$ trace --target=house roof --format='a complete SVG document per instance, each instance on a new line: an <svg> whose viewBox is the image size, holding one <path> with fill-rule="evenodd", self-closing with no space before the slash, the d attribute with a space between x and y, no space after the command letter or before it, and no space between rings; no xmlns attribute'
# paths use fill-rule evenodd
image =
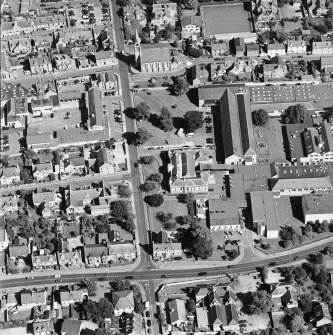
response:
<svg viewBox="0 0 333 335"><path fill-rule="evenodd" d="M26 256L30 253L29 248L27 245L21 245L19 246L9 246L9 256L12 257L19 257Z"/></svg>
<svg viewBox="0 0 333 335"><path fill-rule="evenodd" d="M35 203L38 204L43 202L48 203L46 202L54 201L56 193L57 192L49 191L47 192L41 192L35 193L35 191L32 195L34 204Z"/></svg>
<svg viewBox="0 0 333 335"><path fill-rule="evenodd" d="M45 320L41 321L35 321L32 323L33 329L33 333L36 334L44 333L46 334L50 333L53 334L54 330L54 325L52 321L50 320Z"/></svg>
<svg viewBox="0 0 333 335"><path fill-rule="evenodd" d="M168 44L162 43L157 43L155 44L142 44L141 47L141 63L145 63L164 62L169 61L171 60L170 49Z"/></svg>
<svg viewBox="0 0 333 335"><path fill-rule="evenodd" d="M223 325L227 324L227 320L225 306L222 305L222 306L215 305L211 307L209 311L210 312L210 316L211 324L216 325Z"/></svg>
<svg viewBox="0 0 333 335"><path fill-rule="evenodd" d="M104 255L109 255L109 251L107 246L97 244L93 244L91 245L85 245L85 257L100 257Z"/></svg>
<svg viewBox="0 0 333 335"><path fill-rule="evenodd" d="M119 243L116 242L112 243L112 242L108 244L109 252L109 254L118 254L127 253L131 253L135 252L135 246L132 244L134 243L126 242L127 241Z"/></svg>
<svg viewBox="0 0 333 335"><path fill-rule="evenodd" d="M81 330L82 322L84 321L73 319L65 319L62 324L61 327L61 334L68 335L76 335L80 334Z"/></svg>
<svg viewBox="0 0 333 335"><path fill-rule="evenodd" d="M197 324L200 326L208 325L209 324L208 317L208 313L207 309L206 309L202 307L196 307L196 310Z"/></svg>
<svg viewBox="0 0 333 335"><path fill-rule="evenodd" d="M17 167L6 167L8 168L3 168L2 171L2 176L6 178L10 178L14 176L19 176L20 174L19 168L18 170Z"/></svg>
<svg viewBox="0 0 333 335"><path fill-rule="evenodd" d="M52 171L52 165L49 161L49 163L45 163L37 164L36 167L36 172L39 171L37 172L41 172L51 169Z"/></svg>
<svg viewBox="0 0 333 335"><path fill-rule="evenodd" d="M185 301L180 299L175 299L173 300L168 302L168 308L170 320L171 324L172 324L179 321L186 321L186 314Z"/></svg>
<svg viewBox="0 0 333 335"><path fill-rule="evenodd" d="M322 142L322 151L326 153L327 152L333 152L333 138L332 133L331 126L329 122L328 122L325 121L320 123L317 129L318 131L319 136L321 136Z"/></svg>
<svg viewBox="0 0 333 335"><path fill-rule="evenodd" d="M112 301L114 305L114 308L118 310L122 309L122 310L130 308L134 308L134 302L133 291L131 290L123 290L125 291L120 291L112 292Z"/></svg>
<svg viewBox="0 0 333 335"><path fill-rule="evenodd" d="M228 304L224 306L226 307L225 308L227 323L229 325L238 325L238 316L236 308L237 307L233 304Z"/></svg>

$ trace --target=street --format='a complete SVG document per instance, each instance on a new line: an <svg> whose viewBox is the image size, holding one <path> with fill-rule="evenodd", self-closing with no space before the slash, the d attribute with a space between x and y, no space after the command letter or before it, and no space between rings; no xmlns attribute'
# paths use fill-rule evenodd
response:
<svg viewBox="0 0 333 335"><path fill-rule="evenodd" d="M135 192L141 183L139 170L134 165L138 160L138 155L137 148L133 145L128 145L132 175L132 183L134 191L134 199L137 221L138 238L141 249L141 261L139 267L142 268L151 268L151 262L149 254L147 252L147 248L149 248L149 241L146 229L144 210L144 205L142 192ZM128 107L132 107L132 100L130 91L129 74L129 68L127 64L120 60L119 65L119 73L122 89L122 94L124 106L124 110ZM118 8L113 1L111 4L113 8L114 27L117 49L120 50L124 50L123 32L120 18L117 14ZM135 121L125 116L126 128L127 132L136 132L136 129Z"/></svg>
<svg viewBox="0 0 333 335"><path fill-rule="evenodd" d="M166 275L168 279L173 278L177 278L182 279L199 277L204 278L207 276L220 276L228 274L248 273L259 270L258 268L266 266L274 262L274 266L290 264L290 255L279 256L273 259L265 259L242 263L237 264L229 268L227 265L223 266L217 266L210 268L197 268L173 270L155 269L148 271L144 267L146 264L141 261L136 270L129 272L125 271L121 272L110 272L110 270L100 273L88 272L76 274L65 274L61 277L63 281L62 284L68 284L78 282L83 278L87 278L93 280L100 280L123 279L130 274L133 279L138 281L143 280L154 280L161 279L161 275ZM33 280L26 280L26 274L21 278L15 278L2 280L0 284L0 289L19 287L38 286L42 286L48 284L54 284L55 280L53 274L35 277ZM310 254L316 253L328 246L332 245L332 241L313 247L309 247L308 249L293 253L292 257L299 259L305 258ZM146 257L142 257L142 260L146 260Z"/></svg>

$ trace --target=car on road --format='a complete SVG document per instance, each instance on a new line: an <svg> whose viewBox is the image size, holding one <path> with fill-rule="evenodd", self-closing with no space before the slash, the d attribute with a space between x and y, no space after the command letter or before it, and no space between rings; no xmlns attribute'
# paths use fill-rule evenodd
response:
<svg viewBox="0 0 333 335"><path fill-rule="evenodd" d="M164 274L160 276L162 277L160 278L167 278L169 276L165 274Z"/></svg>
<svg viewBox="0 0 333 335"><path fill-rule="evenodd" d="M30 277L26 277L26 280L33 280L35 278L31 276Z"/></svg>
<svg viewBox="0 0 333 335"><path fill-rule="evenodd" d="M274 266L278 264L275 262L271 262L270 261L269 266Z"/></svg>
<svg viewBox="0 0 333 335"><path fill-rule="evenodd" d="M137 162L135 162L134 165L135 168L139 168L137 167L139 166Z"/></svg>
<svg viewBox="0 0 333 335"><path fill-rule="evenodd" d="M152 332L151 328L148 328L148 334L151 334Z"/></svg>
<svg viewBox="0 0 333 335"><path fill-rule="evenodd" d="M201 276L206 276L207 274L207 272L199 272L198 275Z"/></svg>
<svg viewBox="0 0 333 335"><path fill-rule="evenodd" d="M150 318L150 311L146 311L146 317L149 318Z"/></svg>
<svg viewBox="0 0 333 335"><path fill-rule="evenodd" d="M244 235L244 232L240 230L236 231L241 235Z"/></svg>
<svg viewBox="0 0 333 335"><path fill-rule="evenodd" d="M127 280L132 279L133 279L133 276L126 276L125 279L129 279Z"/></svg>
<svg viewBox="0 0 333 335"><path fill-rule="evenodd" d="M234 268L236 266L234 265L228 265L228 268Z"/></svg>
<svg viewBox="0 0 333 335"><path fill-rule="evenodd" d="M151 327L151 320L149 319L147 319L147 326L150 327Z"/></svg>
<svg viewBox="0 0 333 335"><path fill-rule="evenodd" d="M294 259L294 260L298 260L299 258L299 256L295 256Z"/></svg>
<svg viewBox="0 0 333 335"><path fill-rule="evenodd" d="M56 274L55 276L54 274L54 278L60 278L62 276L60 274Z"/></svg>

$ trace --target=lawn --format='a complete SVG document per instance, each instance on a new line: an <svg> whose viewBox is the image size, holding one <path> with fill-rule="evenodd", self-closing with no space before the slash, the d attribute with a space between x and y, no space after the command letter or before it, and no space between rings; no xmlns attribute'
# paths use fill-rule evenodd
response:
<svg viewBox="0 0 333 335"><path fill-rule="evenodd" d="M214 35L232 33L251 32L251 27L249 19L249 12L245 11L243 4L227 4L229 5L224 5L206 6L202 7L202 13L205 31L205 35L209 36Z"/></svg>
<svg viewBox="0 0 333 335"><path fill-rule="evenodd" d="M168 143L173 146L192 145L202 145L206 143L207 134L204 127L198 129L193 137L177 136L175 132L179 129L179 125L186 111L197 110L197 106L190 101L187 95L177 97L172 95L167 90L161 90L157 91L151 91L149 96L146 92L140 91L135 97L135 106L144 100L151 108L151 114L161 115L160 114L162 107L167 107L171 113L173 118L175 128L170 132L165 132L158 128L153 126L151 122L145 120L138 123L138 127L145 127L153 136L145 145L145 147L154 146L162 146ZM147 153L141 147L139 151Z"/></svg>
<svg viewBox="0 0 333 335"><path fill-rule="evenodd" d="M266 126L260 127L254 127L254 134L256 145L256 147L259 158L269 157L270 162L275 161L285 161L286 158L283 146L283 139L282 135L281 124L278 118L270 118L269 122Z"/></svg>
<svg viewBox="0 0 333 335"><path fill-rule="evenodd" d="M163 204L159 207L147 207L149 208L148 212L149 214L149 221L151 228L152 231L158 232L161 230L162 226L160 222L156 219L156 213L160 211L163 211L169 213L173 213L175 217L188 215L187 205L183 203L179 203L177 200L173 199L169 199L171 200L165 198L165 200ZM177 230L177 228L184 227L177 224L177 226L175 230Z"/></svg>
<svg viewBox="0 0 333 335"><path fill-rule="evenodd" d="M229 259L225 251L229 251L233 249L238 251L239 253L239 249L238 245L232 245L230 244L225 246L225 249L221 250L221 247L223 247L225 239L225 235L224 232L220 231L215 231L212 233L213 249L213 255L207 260L214 261L223 261L222 257L226 257L225 261L229 261ZM230 240L239 240L238 236L241 237L240 235L236 236L237 233L233 233L233 237L235 237Z"/></svg>

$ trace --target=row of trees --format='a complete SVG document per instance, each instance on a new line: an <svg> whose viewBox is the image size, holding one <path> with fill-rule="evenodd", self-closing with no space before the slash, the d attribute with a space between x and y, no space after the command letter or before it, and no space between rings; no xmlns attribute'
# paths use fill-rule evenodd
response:
<svg viewBox="0 0 333 335"><path fill-rule="evenodd" d="M127 200L119 200L111 203L110 208L110 212L112 216L116 219L117 224L119 224L122 228L131 233L134 234L135 226L135 220L134 222L135 217L132 211L132 209L131 202Z"/></svg>

